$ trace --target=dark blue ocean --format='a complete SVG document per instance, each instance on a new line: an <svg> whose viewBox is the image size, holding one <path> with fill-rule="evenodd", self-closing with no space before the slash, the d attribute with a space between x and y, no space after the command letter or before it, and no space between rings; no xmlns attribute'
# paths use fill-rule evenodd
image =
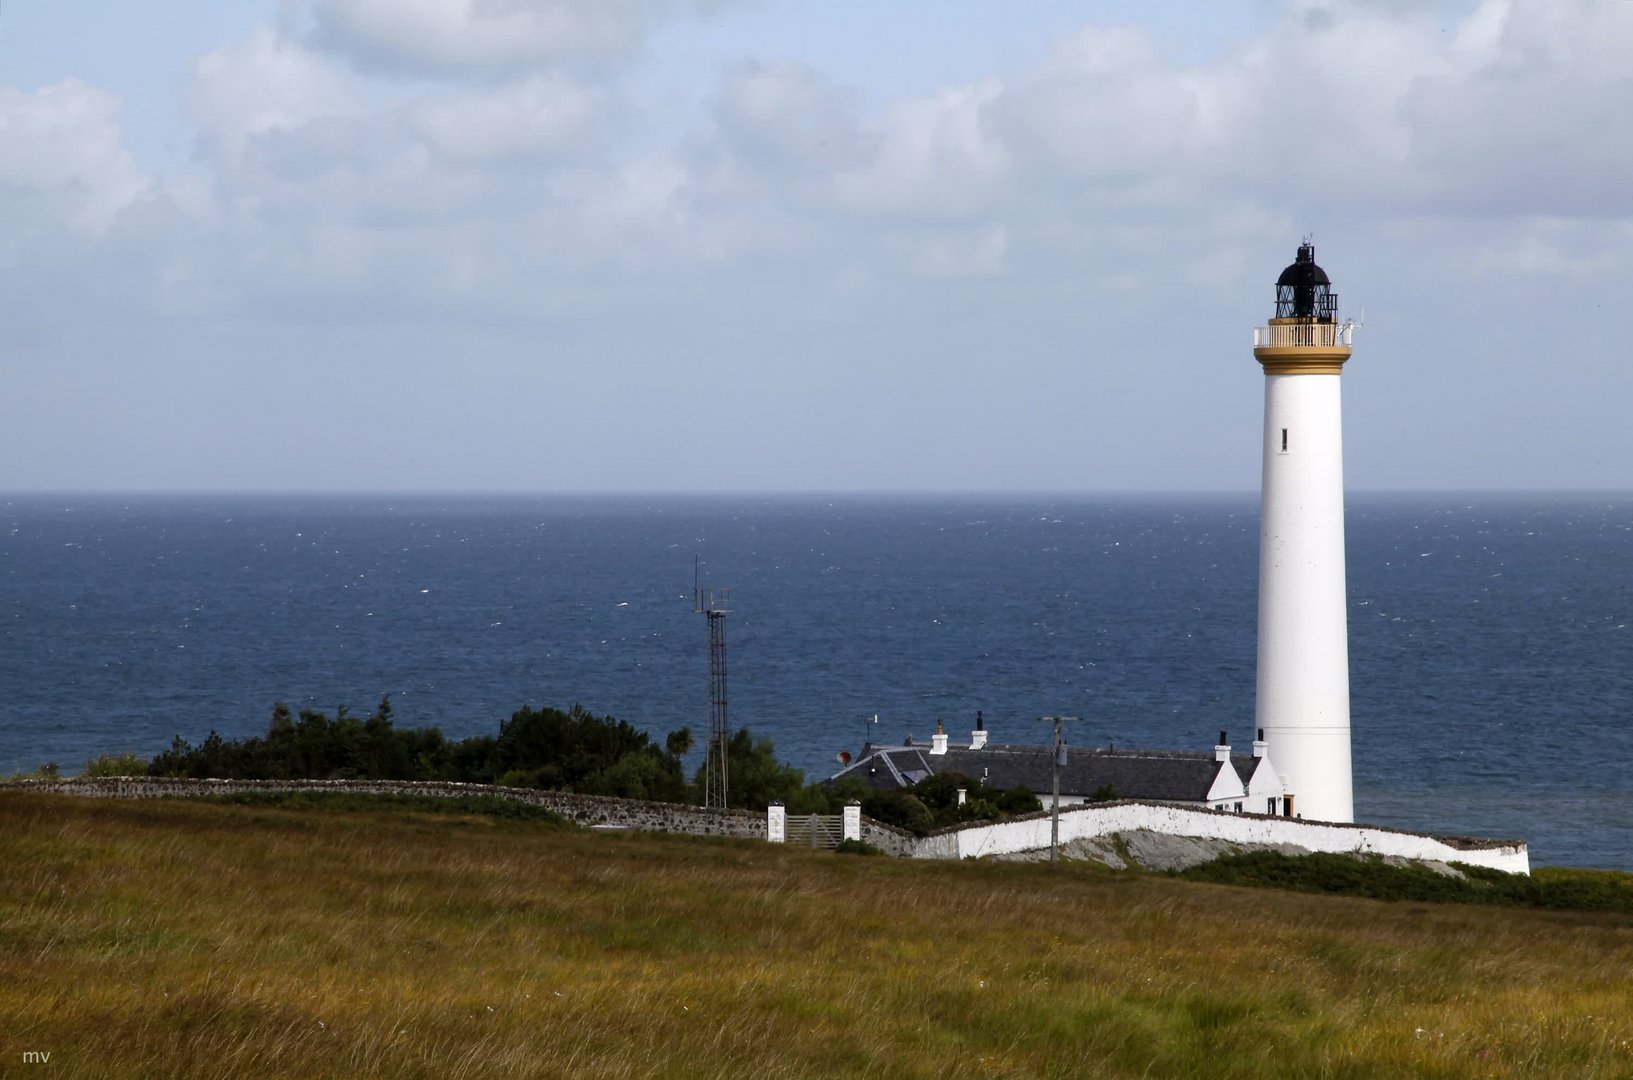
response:
<svg viewBox="0 0 1633 1080"><path fill-rule="evenodd" d="M939 717L960 734L982 708L995 741L1042 741L1045 714L1080 715L1076 743L1207 749L1221 727L1245 747L1252 729L1257 555L1257 497L0 497L0 769L7 774L53 760L73 772L97 752L158 752L173 738L261 733L274 703L365 712L389 692L399 726L437 725L453 738L492 732L518 706L587 706L655 732L707 726L706 626L691 604L695 556L705 584L729 587L730 720L773 738L782 757L816 777L833 771L836 752L859 745L867 716L880 715L880 736L929 735ZM1358 819L1420 830L1529 839L1534 864L1633 868L1633 495L1353 495L1348 507L1353 736Z"/></svg>

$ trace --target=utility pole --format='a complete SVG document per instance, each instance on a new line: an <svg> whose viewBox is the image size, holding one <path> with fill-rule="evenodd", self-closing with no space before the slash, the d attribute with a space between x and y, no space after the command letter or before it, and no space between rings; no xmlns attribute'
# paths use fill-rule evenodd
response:
<svg viewBox="0 0 1633 1080"><path fill-rule="evenodd" d="M1060 769L1066 762L1066 746L1063 739L1063 727L1065 723L1078 721L1081 717L1069 716L1047 716L1040 718L1046 722L1052 722L1054 726L1054 746L1052 776L1052 811L1050 860L1052 868L1058 864L1059 840L1060 786Z"/></svg>

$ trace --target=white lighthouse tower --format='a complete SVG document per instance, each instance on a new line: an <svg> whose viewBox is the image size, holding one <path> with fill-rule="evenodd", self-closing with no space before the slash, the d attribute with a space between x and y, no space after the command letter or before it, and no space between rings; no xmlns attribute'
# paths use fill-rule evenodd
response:
<svg viewBox="0 0 1633 1080"><path fill-rule="evenodd" d="M1308 819L1353 822L1347 633L1340 391L1341 368L1351 353L1352 324L1339 325L1330 279L1314 261L1314 248L1307 238L1277 282L1275 317L1255 331L1255 356L1264 369L1265 386L1256 721L1289 794L1289 812Z"/></svg>

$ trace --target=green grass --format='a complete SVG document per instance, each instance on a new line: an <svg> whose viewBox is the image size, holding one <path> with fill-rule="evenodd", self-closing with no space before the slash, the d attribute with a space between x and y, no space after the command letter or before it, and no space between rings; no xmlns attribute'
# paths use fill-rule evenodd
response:
<svg viewBox="0 0 1633 1080"><path fill-rule="evenodd" d="M1096 1076L1625 1076L1633 1073L1627 975L1633 968L1633 919L1626 915L1365 899L1208 884L1073 864L943 863L849 857L751 842L590 833L546 822L370 803L123 801L0 792L0 1073L88 1076L1059 1077ZM49 1066L21 1065L24 1051L50 1051Z"/></svg>
<svg viewBox="0 0 1633 1080"><path fill-rule="evenodd" d="M377 812L383 809L398 811L485 817L509 820L538 822L565 827L570 824L565 817L553 811L514 799L488 795L452 795L448 796L336 791L267 791L263 792L243 792L198 797L198 801L238 805L320 810L334 812Z"/></svg>

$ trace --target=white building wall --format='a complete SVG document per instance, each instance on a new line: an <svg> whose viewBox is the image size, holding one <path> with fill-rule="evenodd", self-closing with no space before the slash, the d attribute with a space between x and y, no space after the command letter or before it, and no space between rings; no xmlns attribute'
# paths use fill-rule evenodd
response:
<svg viewBox="0 0 1633 1080"><path fill-rule="evenodd" d="M1209 803L1220 809L1233 809L1236 803L1244 800L1246 793L1240 777L1233 765L1227 761L1220 764L1219 769L1206 797Z"/></svg>
<svg viewBox="0 0 1633 1080"><path fill-rule="evenodd" d="M1485 848L1463 849L1430 836L1360 826L1325 824L1290 819L1215 813L1180 806L1142 803L1124 803L1075 808L1060 815L1061 843L1142 829L1166 834L1247 844L1292 845L1315 851L1335 853L1366 853L1420 860L1466 863L1514 873L1529 873L1528 849L1523 843ZM929 838L915 857L971 858L1050 848L1051 820L1046 816L974 826Z"/></svg>
<svg viewBox="0 0 1633 1080"><path fill-rule="evenodd" d="M1264 730L1271 756L1295 799L1294 812L1309 820L1352 822L1351 765L1340 396L1339 374L1267 374L1266 383L1261 529L1256 726Z"/></svg>
<svg viewBox="0 0 1633 1080"><path fill-rule="evenodd" d="M1280 778L1271 759L1267 756L1255 760L1254 770L1246 787L1247 797L1246 812L1261 814L1276 813L1271 804L1282 797L1283 789Z"/></svg>

